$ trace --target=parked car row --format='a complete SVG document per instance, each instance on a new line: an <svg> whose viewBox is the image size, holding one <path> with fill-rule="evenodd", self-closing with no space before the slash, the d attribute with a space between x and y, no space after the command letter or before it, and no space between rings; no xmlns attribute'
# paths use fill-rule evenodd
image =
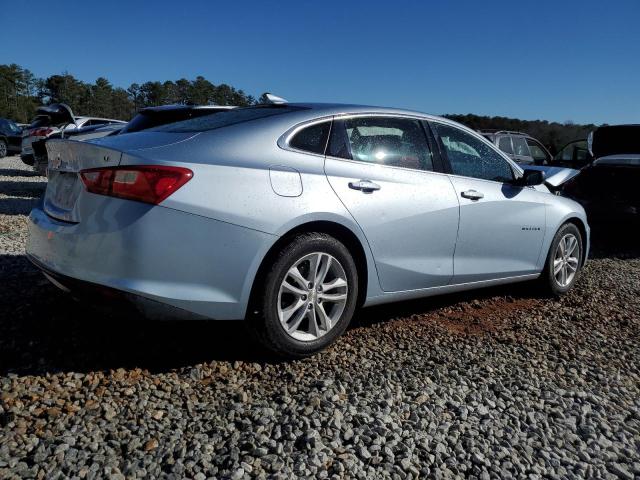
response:
<svg viewBox="0 0 640 480"><path fill-rule="evenodd" d="M18 153L21 151L22 133L22 129L12 120L0 118L0 159L11 153Z"/></svg>
<svg viewBox="0 0 640 480"><path fill-rule="evenodd" d="M37 114L31 124L23 131L21 155L23 162L34 167L39 173L44 174L46 170L47 161L46 157L35 155L33 144L39 141L43 141L55 134L60 132L64 134L72 131L78 129L91 126L102 126L112 124L125 124L126 122L119 120L94 117L75 116L69 107L64 104L51 104L53 105L39 107L36 112Z"/></svg>
<svg viewBox="0 0 640 480"><path fill-rule="evenodd" d="M211 114L233 108L229 106L170 105L144 108L129 122L91 117L74 117L70 108L64 104L55 104L47 107L42 107L22 143L22 158L25 163L33 166L35 170L44 176L48 163L46 144L51 139L68 138L79 141L84 141L108 136L135 132L174 122ZM39 124L48 122L49 126L44 129Z"/></svg>

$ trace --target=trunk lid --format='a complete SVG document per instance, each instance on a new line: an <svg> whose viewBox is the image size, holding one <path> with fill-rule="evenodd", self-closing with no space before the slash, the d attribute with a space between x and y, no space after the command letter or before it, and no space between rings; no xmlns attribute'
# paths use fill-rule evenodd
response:
<svg viewBox="0 0 640 480"><path fill-rule="evenodd" d="M50 139L45 143L48 159L48 183L44 198L44 211L51 217L68 222L77 223L81 221L81 205L86 193L85 187L79 175L80 171L93 168L116 167L120 164L125 151L142 164L154 163L145 160L141 154L143 150L149 149L148 152L153 152L157 148L188 140L198 134L190 133L141 132L128 135L106 137L84 141L68 139Z"/></svg>
<svg viewBox="0 0 640 480"><path fill-rule="evenodd" d="M50 125L59 126L70 124L75 124L75 119L72 111L70 107L62 102L58 104L54 104L47 106L41 106L36 111L37 117L48 117Z"/></svg>
<svg viewBox="0 0 640 480"><path fill-rule="evenodd" d="M60 220L76 223L81 222L78 205L78 201L84 190L84 186L78 172L85 169L101 167L109 167L118 166L123 152L89 143L58 139L52 139L46 143L47 154L49 159L48 170L48 182L44 198L44 209L47 214Z"/></svg>
<svg viewBox="0 0 640 480"><path fill-rule="evenodd" d="M640 125L617 125L615 126L606 126L597 128L592 134L589 139L590 149L595 158L607 156L629 154L640 154Z"/></svg>

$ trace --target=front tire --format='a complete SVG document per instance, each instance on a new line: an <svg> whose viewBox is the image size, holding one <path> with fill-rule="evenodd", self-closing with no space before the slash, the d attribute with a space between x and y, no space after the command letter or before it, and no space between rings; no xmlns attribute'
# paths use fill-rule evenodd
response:
<svg viewBox="0 0 640 480"><path fill-rule="evenodd" d="M8 151L8 146L6 141L4 140L0 140L0 158L4 158L7 155Z"/></svg>
<svg viewBox="0 0 640 480"><path fill-rule="evenodd" d="M354 313L358 296L358 272L352 256L343 244L329 235L321 233L304 233L296 236L278 252L265 279L257 297L257 311L250 319L252 328L261 344L278 355L293 358L301 358L315 353L325 348L345 331Z"/></svg>
<svg viewBox="0 0 640 480"><path fill-rule="evenodd" d="M584 252L582 235L576 225L572 223L565 223L559 229L553 239L547 258L545 268L541 277L541 281L546 290L550 293L557 296L563 295L571 289L578 279L580 274L582 265Z"/></svg>

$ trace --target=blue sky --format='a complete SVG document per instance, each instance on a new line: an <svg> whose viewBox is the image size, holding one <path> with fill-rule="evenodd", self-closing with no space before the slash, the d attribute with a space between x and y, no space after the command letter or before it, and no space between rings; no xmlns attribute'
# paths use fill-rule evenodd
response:
<svg viewBox="0 0 640 480"><path fill-rule="evenodd" d="M66 71L87 82L104 75L117 87L152 80L205 77L216 84L225 82L256 96L267 90L293 101L329 101L403 107L434 113L470 113L585 123L640 123L640 0L503 2L499 1L254 1L227 2L176 0L89 2L85 1L43 2L31 0L2 2L4 20L0 35L0 63L18 63L42 77Z"/></svg>

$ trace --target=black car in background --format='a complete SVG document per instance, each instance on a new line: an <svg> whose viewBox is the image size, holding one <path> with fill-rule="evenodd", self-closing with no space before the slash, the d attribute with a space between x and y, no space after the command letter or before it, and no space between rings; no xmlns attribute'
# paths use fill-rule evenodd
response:
<svg viewBox="0 0 640 480"><path fill-rule="evenodd" d="M11 153L18 153L21 151L22 135L22 129L12 120L0 118L0 159Z"/></svg>
<svg viewBox="0 0 640 480"><path fill-rule="evenodd" d="M586 138L581 140L575 140L567 144L558 152L550 163L550 164L554 166L578 169L583 168L593 161L593 157L588 148L588 142Z"/></svg>
<svg viewBox="0 0 640 480"><path fill-rule="evenodd" d="M570 197L582 204L587 213L589 223L596 226L604 224L636 228L640 227L640 125L602 126L593 132L587 142L592 160L582 167L579 174L564 184L562 194Z"/></svg>

